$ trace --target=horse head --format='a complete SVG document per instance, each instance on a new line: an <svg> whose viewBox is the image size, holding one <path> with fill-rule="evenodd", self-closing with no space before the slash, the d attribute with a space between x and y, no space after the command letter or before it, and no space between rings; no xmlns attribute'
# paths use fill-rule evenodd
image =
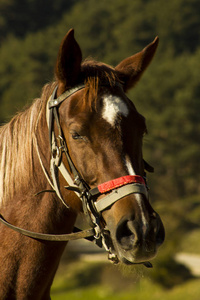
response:
<svg viewBox="0 0 200 300"><path fill-rule="evenodd" d="M158 37L140 52L122 61L114 68L102 63L87 60L82 62L82 55L81 50L74 37L74 31L70 30L64 38L59 49L55 72L58 84L55 97L59 97L68 90L85 84L69 95L66 100L61 102L58 108L59 121L68 150L68 154L74 166L88 190L93 191L98 187L104 188L106 183L114 186L95 194L93 206L98 207L98 202L101 207L97 213L100 227L104 237L104 241L115 259L127 264L142 263L151 259L155 256L159 247L164 241L164 229L161 219L152 207L149 201L147 187L145 183L145 165L142 152L142 143L143 137L147 130L144 117L139 113L131 100L127 97L126 92L135 85L154 56L158 43ZM69 197L69 191L63 190L64 200L67 204L78 213L82 210L82 203L78 197ZM122 191L122 186L125 192L118 200L108 200L110 194L119 190ZM72 171L67 158L63 156L63 162L74 180ZM129 193L126 188L134 185L131 180L136 180L137 189ZM60 186L67 185L63 178L60 178Z"/></svg>

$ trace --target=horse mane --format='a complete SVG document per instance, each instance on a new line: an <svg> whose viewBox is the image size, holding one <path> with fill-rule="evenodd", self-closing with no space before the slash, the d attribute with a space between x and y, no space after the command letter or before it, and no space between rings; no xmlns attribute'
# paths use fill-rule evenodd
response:
<svg viewBox="0 0 200 300"><path fill-rule="evenodd" d="M13 117L10 122L0 128L0 207L21 190L26 190L28 185L31 190L31 183L34 186L33 158L34 144L38 122L42 112L46 111L46 103L49 97L52 93L57 83L57 81L44 86L42 91L41 98L35 99L31 106ZM85 93L83 99L83 106L87 106L92 110L96 109L97 96L99 85L114 85L117 79L117 76L114 69L105 64L97 62L93 60L87 60L82 63L81 70L80 81L85 83Z"/></svg>
<svg viewBox="0 0 200 300"><path fill-rule="evenodd" d="M48 95L50 94L49 90L52 90L52 84L48 84L43 89L41 97L34 100L31 106L13 117L10 122L0 128L0 207L7 202L8 199L13 197L20 190L24 188L31 187L33 176L33 157L34 139L37 127L38 121L48 99Z"/></svg>

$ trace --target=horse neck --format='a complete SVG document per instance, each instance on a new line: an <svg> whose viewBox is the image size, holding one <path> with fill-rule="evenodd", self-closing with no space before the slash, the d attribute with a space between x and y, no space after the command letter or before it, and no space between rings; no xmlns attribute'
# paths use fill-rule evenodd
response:
<svg viewBox="0 0 200 300"><path fill-rule="evenodd" d="M45 213L43 210L43 219L46 212L49 214L58 212L60 218L61 212L66 210L65 206L61 203L56 194L47 192L50 190L53 192L52 188L48 182L51 181L50 168L50 162L51 152L49 142L48 128L46 118L46 103L40 99L37 99L29 109L14 119L4 128L4 132L0 133L2 137L5 132L5 138L1 144L5 144L2 148L3 156L1 164L2 168L0 178L5 179L4 186L3 200L0 206L1 210L7 211L11 209L16 210L17 206L21 210L25 210L26 207L29 212L37 212L39 206L42 206L45 202ZM48 181L47 176L50 180Z"/></svg>
<svg viewBox="0 0 200 300"><path fill-rule="evenodd" d="M9 188L15 189L9 194L13 196L6 199L1 208L1 214L11 223L17 226L30 230L38 232L59 234L64 233L71 233L75 219L75 214L65 208L54 193L50 193L46 192L36 195L36 193L50 188L47 180L43 172L36 148L35 142L37 142L40 156L46 170L49 174L49 167L50 149L48 146L48 131L45 111L43 108L37 121L36 129L30 138L24 129L25 137L21 139L22 144L28 138L27 143L31 144L31 148L25 159L17 162L12 171L8 172L8 168L6 169L5 163L1 163L7 173L4 177L10 175L12 180L10 183ZM49 299L49 290L61 256L66 243L40 242L21 235L0 224L0 240L1 238L0 262L3 267L0 276L0 285L5 288L0 290L0 299L10 299L14 293L16 299ZM21 151L26 151L26 144L22 145L18 153L18 160L22 157ZM13 181L18 179L14 174L15 170L20 178L20 171L24 172L18 183ZM12 125L13 131L16 127L16 122L23 122L16 119ZM31 166L25 164L31 159ZM11 137L9 137L9 142L5 145L9 146ZM5 155L9 156L4 147ZM9 157L14 161L10 152ZM4 131L6 134L6 127ZM9 266L16 266L12 268ZM22 118L25 118L25 114ZM7 182L9 183L8 177Z"/></svg>

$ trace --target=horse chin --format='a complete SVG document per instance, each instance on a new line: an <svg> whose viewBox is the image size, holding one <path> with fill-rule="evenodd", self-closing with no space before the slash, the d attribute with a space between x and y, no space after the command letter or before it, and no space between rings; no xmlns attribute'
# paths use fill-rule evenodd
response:
<svg viewBox="0 0 200 300"><path fill-rule="evenodd" d="M157 254L157 250L153 250L149 252L145 252L140 249L138 249L130 251L126 251L123 249L118 248L120 247L115 247L115 250L112 252L116 253L116 255L118 259L118 261L122 263L122 264L129 265L142 264L149 263L149 260L151 260L155 258Z"/></svg>
<svg viewBox="0 0 200 300"><path fill-rule="evenodd" d="M155 255L148 258L146 257L139 259L135 258L134 256L132 257L128 255L129 256L119 256L119 258L120 262L126 265L144 264L149 263L149 260L152 260L156 255L155 253Z"/></svg>

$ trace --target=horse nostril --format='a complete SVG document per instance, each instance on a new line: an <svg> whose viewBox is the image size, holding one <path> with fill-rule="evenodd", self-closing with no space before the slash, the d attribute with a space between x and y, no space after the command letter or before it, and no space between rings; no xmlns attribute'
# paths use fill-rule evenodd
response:
<svg viewBox="0 0 200 300"><path fill-rule="evenodd" d="M132 249L134 244L135 244L136 236L135 231L134 233L133 227L129 224L132 224L132 221L125 221L119 225L117 229L116 236L118 242L124 250L128 250Z"/></svg>

